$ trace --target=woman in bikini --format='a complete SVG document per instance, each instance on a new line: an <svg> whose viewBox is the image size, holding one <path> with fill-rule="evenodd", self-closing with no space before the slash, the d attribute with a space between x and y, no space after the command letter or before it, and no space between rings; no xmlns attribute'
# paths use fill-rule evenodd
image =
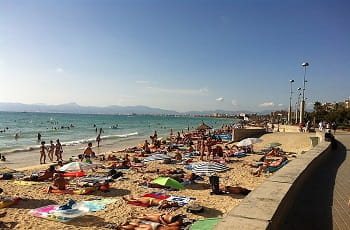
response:
<svg viewBox="0 0 350 230"><path fill-rule="evenodd" d="M59 140L60 139L57 139L55 149L55 156L56 154L57 161L63 161L62 157L63 149L61 144Z"/></svg>
<svg viewBox="0 0 350 230"><path fill-rule="evenodd" d="M51 139L48 153L48 157L52 163L53 160L53 156L55 149L55 145L54 145L52 140Z"/></svg>
<svg viewBox="0 0 350 230"><path fill-rule="evenodd" d="M45 151L47 151L47 147L45 145L45 141L43 141L41 142L40 151L40 164L45 164L46 159L46 155Z"/></svg>
<svg viewBox="0 0 350 230"><path fill-rule="evenodd" d="M157 206L161 209L165 208L178 207L178 205L176 202L172 202L165 200L161 200L156 198L148 197L143 197L135 198L132 196L123 196L123 199L127 201L138 202L142 204L147 205L147 207Z"/></svg>

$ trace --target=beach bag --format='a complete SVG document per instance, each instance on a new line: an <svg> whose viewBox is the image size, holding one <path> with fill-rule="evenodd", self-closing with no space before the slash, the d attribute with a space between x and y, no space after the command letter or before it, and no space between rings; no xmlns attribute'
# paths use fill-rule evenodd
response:
<svg viewBox="0 0 350 230"><path fill-rule="evenodd" d="M3 180L9 180L13 178L13 174L9 173L3 173Z"/></svg>

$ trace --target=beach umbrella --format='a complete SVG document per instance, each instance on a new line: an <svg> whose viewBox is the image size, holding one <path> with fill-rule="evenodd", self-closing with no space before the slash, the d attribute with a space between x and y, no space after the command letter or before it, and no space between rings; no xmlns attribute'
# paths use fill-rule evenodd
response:
<svg viewBox="0 0 350 230"><path fill-rule="evenodd" d="M169 187L177 189L183 190L185 189L183 185L174 179L167 177L160 177L156 179L151 182L153 184L158 184L160 185Z"/></svg>
<svg viewBox="0 0 350 230"><path fill-rule="evenodd" d="M210 174L216 172L222 172L231 169L224 164L216 162L202 162L194 165L193 166L192 170L194 173L201 174Z"/></svg>
<svg viewBox="0 0 350 230"><path fill-rule="evenodd" d="M252 145L256 143L262 142L262 140L258 138L247 138L241 141L236 145L241 146L247 146Z"/></svg>
<svg viewBox="0 0 350 230"><path fill-rule="evenodd" d="M153 155L152 155L148 157L146 157L143 161L145 162L154 161L161 160L170 159L173 157L165 154L155 154Z"/></svg>
<svg viewBox="0 0 350 230"><path fill-rule="evenodd" d="M202 123L202 124L197 127L196 130L204 130L211 129L213 128L207 125L203 122Z"/></svg>
<svg viewBox="0 0 350 230"><path fill-rule="evenodd" d="M80 162L72 162L65 165L60 168L59 167L59 171L85 171L90 169L94 169L96 168L98 164L91 164Z"/></svg>
<svg viewBox="0 0 350 230"><path fill-rule="evenodd" d="M270 143L265 146L265 147L270 148L272 148L277 147L282 145L282 144L275 142L271 143Z"/></svg>

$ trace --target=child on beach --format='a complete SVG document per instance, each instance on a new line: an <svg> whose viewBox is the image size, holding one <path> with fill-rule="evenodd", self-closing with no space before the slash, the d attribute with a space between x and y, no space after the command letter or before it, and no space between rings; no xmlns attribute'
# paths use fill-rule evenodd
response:
<svg viewBox="0 0 350 230"><path fill-rule="evenodd" d="M45 151L46 151L48 150L46 146L45 145L45 141L43 141L41 142L40 151L40 164L45 164L46 158L46 156Z"/></svg>
<svg viewBox="0 0 350 230"><path fill-rule="evenodd" d="M89 141L88 146L85 150L83 154L83 155L85 159L89 159L94 156L95 156L95 154L92 150L92 143L90 142ZM83 161L83 158L80 160Z"/></svg>
<svg viewBox="0 0 350 230"><path fill-rule="evenodd" d="M58 162L59 161L63 161L62 157L63 149L61 144L58 138L56 141L55 152L55 154Z"/></svg>
<svg viewBox="0 0 350 230"><path fill-rule="evenodd" d="M55 146L52 140L51 139L48 153L48 158L49 158L52 163L53 161L53 155L55 150Z"/></svg>

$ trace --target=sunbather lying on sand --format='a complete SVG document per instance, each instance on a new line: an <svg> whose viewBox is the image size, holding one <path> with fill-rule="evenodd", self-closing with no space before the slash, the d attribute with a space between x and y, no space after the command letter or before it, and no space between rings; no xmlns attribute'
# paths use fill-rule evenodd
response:
<svg viewBox="0 0 350 230"><path fill-rule="evenodd" d="M40 173L39 175L33 174L30 176L24 177L23 180L28 181L42 181L49 180L53 179L53 175L58 171L56 171L54 166L52 164L48 169Z"/></svg>
<svg viewBox="0 0 350 230"><path fill-rule="evenodd" d="M174 174L183 174L185 173L183 169L169 169L161 170L157 169L155 170L146 170L145 173L156 173L165 175Z"/></svg>
<svg viewBox="0 0 350 230"><path fill-rule="evenodd" d="M154 198L148 197L143 197L135 198L132 196L123 196L123 199L127 201L130 201L142 203L143 204L148 206L146 207L158 206L160 209L165 208L178 207L178 204L175 202L171 202L166 200L162 200Z"/></svg>
<svg viewBox="0 0 350 230"><path fill-rule="evenodd" d="M181 215L162 214L144 214L143 216L135 217L136 218L142 220L150 221L163 224L163 225L170 226L181 226L183 222L183 219Z"/></svg>
<svg viewBox="0 0 350 230"><path fill-rule="evenodd" d="M134 230L180 230L180 226L166 226L162 225L159 223L153 223L151 222L146 224L146 223L128 222L124 224L117 227L117 229Z"/></svg>
<svg viewBox="0 0 350 230"><path fill-rule="evenodd" d="M288 160L287 157L283 156L282 158L275 160L269 162L267 161L264 162L263 165L260 166L256 171L251 174L258 176L260 176L262 172L262 171L269 167L276 167L276 168L280 166L281 166L282 163Z"/></svg>
<svg viewBox="0 0 350 230"><path fill-rule="evenodd" d="M220 191L225 192L223 193L234 194L239 194L246 195L250 193L252 191L245 188L238 186L220 186Z"/></svg>

